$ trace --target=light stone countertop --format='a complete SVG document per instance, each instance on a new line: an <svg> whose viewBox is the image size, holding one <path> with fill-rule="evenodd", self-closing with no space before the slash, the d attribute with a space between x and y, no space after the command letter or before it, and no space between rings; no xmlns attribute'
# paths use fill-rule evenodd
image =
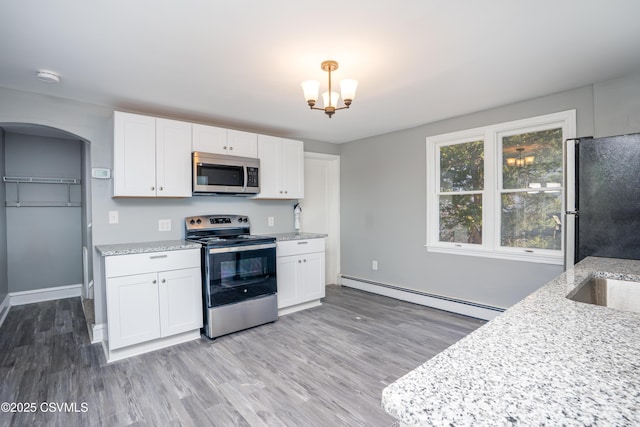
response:
<svg viewBox="0 0 640 427"><path fill-rule="evenodd" d="M180 250L189 249L197 249L201 247L201 244L183 240L169 240L165 241L159 241L117 244L99 245L95 246L102 256L107 256L133 254L155 252Z"/></svg>
<svg viewBox="0 0 640 427"><path fill-rule="evenodd" d="M320 238L324 238L327 237L327 234L317 233L295 232L290 232L286 233L280 233L270 234L270 236L276 237L276 241L283 241L300 240Z"/></svg>
<svg viewBox="0 0 640 427"><path fill-rule="evenodd" d="M382 394L382 407L403 425L508 426L516 425L613 426L640 425L640 314L572 301L564 297L592 274L624 280L640 281L640 261L590 257L571 268L494 319L385 388Z"/></svg>

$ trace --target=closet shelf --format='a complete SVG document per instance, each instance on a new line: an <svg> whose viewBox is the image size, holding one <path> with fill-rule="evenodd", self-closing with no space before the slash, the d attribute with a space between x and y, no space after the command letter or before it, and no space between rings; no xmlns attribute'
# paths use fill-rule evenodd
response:
<svg viewBox="0 0 640 427"><path fill-rule="evenodd" d="M77 178L62 178L40 177L24 177L8 176L4 176L3 179L5 182L20 183L26 183L49 184L66 184L77 185L81 184L81 179Z"/></svg>
<svg viewBox="0 0 640 427"><path fill-rule="evenodd" d="M6 207L80 207L83 205L79 202L33 202L35 201L11 202L8 201L4 203Z"/></svg>
<svg viewBox="0 0 640 427"><path fill-rule="evenodd" d="M77 178L63 178L41 177L9 176L4 176L2 181L9 183L16 183L16 201L5 201L5 207L80 207L82 206L81 202L71 200L72 196L71 185L81 185L81 179ZM21 200L20 188L20 184L62 184L67 185L67 200L63 201L25 201Z"/></svg>

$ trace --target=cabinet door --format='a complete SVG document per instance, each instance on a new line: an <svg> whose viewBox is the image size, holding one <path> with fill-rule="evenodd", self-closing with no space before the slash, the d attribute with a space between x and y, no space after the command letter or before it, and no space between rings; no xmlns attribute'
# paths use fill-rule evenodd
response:
<svg viewBox="0 0 640 427"><path fill-rule="evenodd" d="M300 300L303 302L319 299L325 297L325 255L323 251L322 253L311 253L302 255L302 272L299 279L299 286Z"/></svg>
<svg viewBox="0 0 640 427"><path fill-rule="evenodd" d="M227 154L238 156L257 158L258 156L257 139L257 135L258 134L234 130L227 130L227 136L228 150Z"/></svg>
<svg viewBox="0 0 640 427"><path fill-rule="evenodd" d="M191 197L192 193L191 184L191 123L165 119L156 119L156 180L157 186L156 193L157 197Z"/></svg>
<svg viewBox="0 0 640 427"><path fill-rule="evenodd" d="M304 197L304 161L303 142L298 141L283 139L281 141L282 146L281 150L282 164L280 169L281 177L281 190L284 191L284 197L292 199L300 199Z"/></svg>
<svg viewBox="0 0 640 427"><path fill-rule="evenodd" d="M106 283L109 349L115 349L155 339L160 337L160 312L158 302L158 286L156 272L108 279Z"/></svg>
<svg viewBox="0 0 640 427"><path fill-rule="evenodd" d="M299 271L299 267L298 265L301 258L297 256L276 257L277 266L277 291L278 307L279 309L294 305L298 303L298 291L297 286Z"/></svg>
<svg viewBox="0 0 640 427"><path fill-rule="evenodd" d="M267 198L272 199L281 197L279 191L279 185L280 175L279 171L281 166L280 153L281 147L280 138L263 135L258 135L258 157L260 160L260 192L256 198Z"/></svg>
<svg viewBox="0 0 640 427"><path fill-rule="evenodd" d="M203 312L201 278L201 272L200 268L185 269L161 272L158 274L159 290L161 334L163 337L201 328L203 324Z"/></svg>
<svg viewBox="0 0 640 427"><path fill-rule="evenodd" d="M156 163L155 159L156 147L156 135L155 118L141 115L119 112L114 112L114 163L113 174L114 196L132 196L147 197L156 195Z"/></svg>
<svg viewBox="0 0 640 427"><path fill-rule="evenodd" d="M192 151L219 154L228 154L227 145L227 129L204 125L194 124L192 126L193 135L192 146Z"/></svg>

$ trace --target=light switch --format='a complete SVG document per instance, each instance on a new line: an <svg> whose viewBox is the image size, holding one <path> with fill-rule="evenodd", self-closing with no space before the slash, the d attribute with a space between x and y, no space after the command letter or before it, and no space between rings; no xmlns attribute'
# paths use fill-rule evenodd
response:
<svg viewBox="0 0 640 427"><path fill-rule="evenodd" d="M268 219L268 225L269 227L273 227L274 225L274 218L273 216L269 216Z"/></svg>
<svg viewBox="0 0 640 427"><path fill-rule="evenodd" d="M119 220L119 212L117 211L109 211L109 224L118 224Z"/></svg>
<svg viewBox="0 0 640 427"><path fill-rule="evenodd" d="M158 227L159 231L171 231L171 219L160 219L158 223Z"/></svg>

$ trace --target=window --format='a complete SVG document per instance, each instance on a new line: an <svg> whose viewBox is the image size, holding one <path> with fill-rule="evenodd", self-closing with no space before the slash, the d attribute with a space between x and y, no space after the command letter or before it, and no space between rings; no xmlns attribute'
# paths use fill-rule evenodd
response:
<svg viewBox="0 0 640 427"><path fill-rule="evenodd" d="M427 248L431 251L559 264L563 263L564 242L562 225L564 205L564 139L575 138L575 110L447 134L427 138Z"/></svg>

